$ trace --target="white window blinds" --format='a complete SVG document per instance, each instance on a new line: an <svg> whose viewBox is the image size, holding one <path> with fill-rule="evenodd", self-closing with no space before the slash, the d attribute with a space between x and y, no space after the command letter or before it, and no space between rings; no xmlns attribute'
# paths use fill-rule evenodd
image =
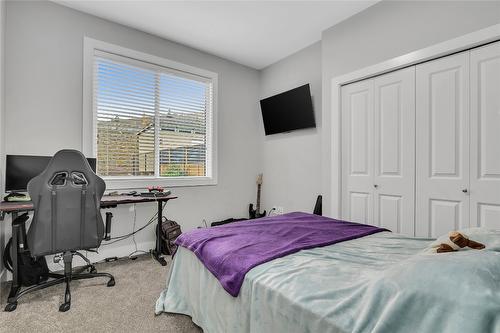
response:
<svg viewBox="0 0 500 333"><path fill-rule="evenodd" d="M96 51L94 57L94 102L97 162L97 171L101 176L120 177L205 177L210 176L211 166L211 142L213 91L213 84L211 79L144 62L99 51Z"/></svg>

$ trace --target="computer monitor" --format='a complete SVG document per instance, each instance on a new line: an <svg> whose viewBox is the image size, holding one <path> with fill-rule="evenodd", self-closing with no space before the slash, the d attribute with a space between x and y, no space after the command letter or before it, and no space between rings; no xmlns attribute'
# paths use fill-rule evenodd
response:
<svg viewBox="0 0 500 333"><path fill-rule="evenodd" d="M50 156L15 155L6 155L6 175L5 190L8 192L20 191L18 192L26 191L28 182L33 178L42 173L48 164L52 157ZM93 171L96 171L96 158L87 158L88 161Z"/></svg>

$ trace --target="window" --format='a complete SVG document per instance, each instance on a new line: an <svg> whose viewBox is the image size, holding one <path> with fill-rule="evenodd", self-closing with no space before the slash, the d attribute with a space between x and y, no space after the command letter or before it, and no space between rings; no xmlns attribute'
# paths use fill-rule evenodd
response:
<svg viewBox="0 0 500 333"><path fill-rule="evenodd" d="M193 185L214 184L214 164L214 88L217 77L212 73L196 74L197 69L185 70L185 66L152 56L141 54L143 59L138 59L130 56L92 48L92 83L93 145L92 150L97 159L97 173L107 180L113 180L116 186L121 179L123 186L114 187L132 187L130 181L140 187L152 184L179 185ZM167 67L158 62L174 66ZM184 67L176 70L175 65Z"/></svg>

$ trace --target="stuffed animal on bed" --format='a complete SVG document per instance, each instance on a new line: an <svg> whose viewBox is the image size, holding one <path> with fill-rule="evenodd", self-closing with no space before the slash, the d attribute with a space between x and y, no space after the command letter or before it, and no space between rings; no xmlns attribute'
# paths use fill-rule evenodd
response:
<svg viewBox="0 0 500 333"><path fill-rule="evenodd" d="M466 248L466 247L477 250L485 248L485 245L470 239L466 236L459 232L454 231L449 233L448 237L443 239L437 239L440 241L439 245L435 248L437 253L454 252Z"/></svg>

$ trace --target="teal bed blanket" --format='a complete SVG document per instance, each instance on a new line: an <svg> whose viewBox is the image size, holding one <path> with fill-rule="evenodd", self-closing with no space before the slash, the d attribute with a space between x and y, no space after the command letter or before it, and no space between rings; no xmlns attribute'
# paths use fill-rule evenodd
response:
<svg viewBox="0 0 500 333"><path fill-rule="evenodd" d="M305 250L262 264L249 271L246 275L238 297L232 297L222 288L219 282L200 262L192 252L184 248L180 248L173 263L167 289L162 292L156 304L156 313L169 312L187 314L206 332L394 332L493 332L500 332L500 251L500 232L492 233L488 239L498 239L497 244L480 251L473 250L441 254L427 254L424 250L432 241L407 238L386 231L358 239L323 247Z"/></svg>

